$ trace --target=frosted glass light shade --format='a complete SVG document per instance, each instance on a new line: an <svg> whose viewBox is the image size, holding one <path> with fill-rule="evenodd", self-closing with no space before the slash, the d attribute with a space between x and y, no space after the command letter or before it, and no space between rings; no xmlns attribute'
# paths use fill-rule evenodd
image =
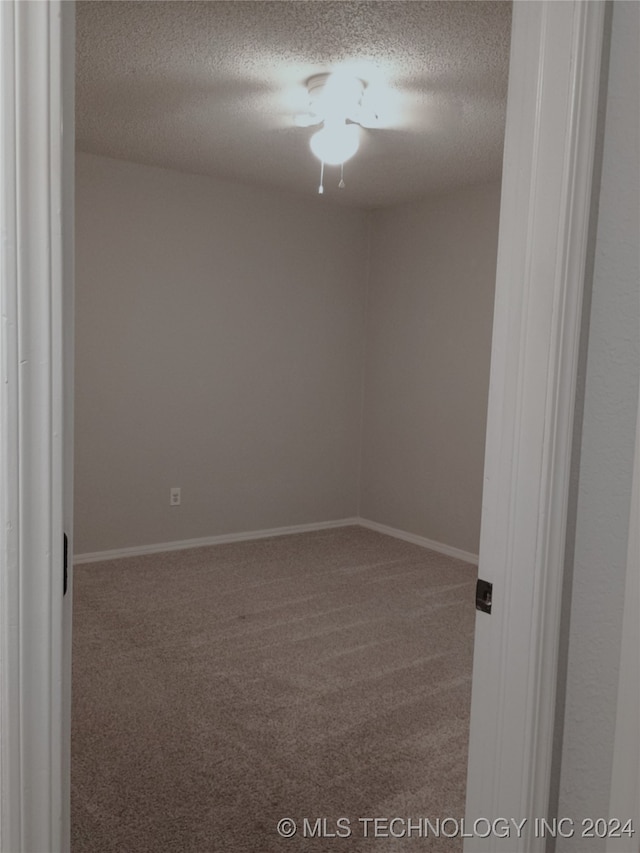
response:
<svg viewBox="0 0 640 853"><path fill-rule="evenodd" d="M358 125L341 123L333 125L325 126L311 137L310 146L313 153L318 159L328 165L339 165L345 162L355 154L359 147L359 130Z"/></svg>

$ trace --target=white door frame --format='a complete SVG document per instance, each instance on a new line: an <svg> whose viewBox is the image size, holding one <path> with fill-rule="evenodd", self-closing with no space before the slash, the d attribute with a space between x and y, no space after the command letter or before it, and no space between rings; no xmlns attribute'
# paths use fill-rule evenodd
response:
<svg viewBox="0 0 640 853"><path fill-rule="evenodd" d="M513 853L545 850L546 840L535 836L535 818L548 816L570 471L583 291L592 207L592 186L604 27L603 2L515 2L514 9L496 285L479 564L479 576L493 584L492 614L477 613L474 658L466 818L470 824L478 818L526 820L521 837L470 837L465 843L465 853L502 850Z"/></svg>
<svg viewBox="0 0 640 853"><path fill-rule="evenodd" d="M629 853L629 843L635 844L635 850L640 852L640 839L637 834L640 823L640 744L638 738L638 731L640 727L640 626L638 622L638 613L640 609L640 393L636 425L636 433L628 545L619 682L609 816L631 820L636 830L635 840L610 838L607 843L607 853Z"/></svg>
<svg viewBox="0 0 640 853"><path fill-rule="evenodd" d="M515 2L506 141L479 573L494 584L493 614L477 616L467 815L490 817L546 816L549 782L569 459L589 207L602 31L602 2ZM0 4L0 92L1 286L0 543L3 565L0 605L0 851L11 853L68 851L69 770L68 633L63 602L61 532L71 489L64 472L70 435L62 404L70 399L68 292L72 238L72 104L73 3L56 0L35 3L6 0ZM540 850L537 841L528 834L506 848L512 853ZM499 850L499 840L491 837L485 842L466 840L467 850Z"/></svg>
<svg viewBox="0 0 640 853"><path fill-rule="evenodd" d="M4 853L55 853L69 848L70 595L63 597L63 529L71 535L72 490L71 464L72 332L73 180L74 134L73 120L74 6L67 2L10 2L0 2L0 367L0 850Z"/></svg>

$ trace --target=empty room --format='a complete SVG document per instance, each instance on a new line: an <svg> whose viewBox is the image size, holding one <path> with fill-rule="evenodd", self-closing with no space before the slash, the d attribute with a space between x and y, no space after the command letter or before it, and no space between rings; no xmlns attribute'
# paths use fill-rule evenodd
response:
<svg viewBox="0 0 640 853"><path fill-rule="evenodd" d="M424 850L462 850L460 833L437 831L438 821L464 815L479 540L511 17L507 2L98 2L76 3L75 342L75 417L72 772L72 851L218 851L333 850L345 838L352 851L412 849L418 835L433 830ZM407 824L409 817L431 818L430 826Z"/></svg>

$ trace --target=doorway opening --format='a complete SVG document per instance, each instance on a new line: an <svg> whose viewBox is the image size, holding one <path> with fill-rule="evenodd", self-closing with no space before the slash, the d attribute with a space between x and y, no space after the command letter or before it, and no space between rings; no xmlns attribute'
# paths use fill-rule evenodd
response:
<svg viewBox="0 0 640 853"><path fill-rule="evenodd" d="M379 563L385 553L412 554L418 566L406 569L414 582L395 603L405 622L396 625L397 644L373 636L375 624L384 635L385 621L365 611L334 607L348 620L339 630L354 633L350 618L363 626L341 651L318 648L281 687L299 716L261 717L277 700L251 698L248 712L261 742L280 725L308 718L310 700L295 699L295 677L308 685L315 659L326 657L327 691L348 709L348 667L372 668L377 655L388 654L387 669L371 680L368 707L378 713L358 728L356 716L333 724L344 729L367 772L363 738L385 730L415 738L431 766L440 754L449 774L432 790L431 801L453 787L458 798L442 799L442 815L464 810L466 728L462 734L447 705L469 714L475 573L472 563L477 553L500 195L501 144L466 187L457 180L422 199L392 200L384 209L319 205L324 199L292 199L263 190L158 168L157 164L104 158L111 149L87 143L81 115L77 161L76 549L88 562L122 556L164 565L164 558L144 556L144 545L204 542L238 532L285 530L320 523L364 521L372 530L304 534L315 544L359 541L364 555L377 543ZM77 720L94 721L77 733L72 784L84 777L79 835L91 836L93 798L109 799L90 762L91 744L119 759L99 732L109 731L110 707L103 722L96 699L107 693L138 715L144 703L179 708L162 682L131 701L119 689L105 690L104 671L78 662L76 680L85 672L87 689L78 690ZM454 127L480 102L504 122L510 6L484 3L487 69L488 90L433 96L429 118L443 124L424 137L436 149L448 123ZM147 644L119 605L108 589L124 562L104 573L93 565L77 569L77 641L100 617L142 646ZM201 622L181 641L169 628L176 616L169 603L150 609L148 630L179 650L186 669L196 665L182 643L197 644L199 660L208 646ZM271 637L249 602L231 605L228 591L222 596L237 622L214 618L234 634ZM79 4L79 80L96 60L89 33L96 6ZM399 779L412 775L397 751L375 803L403 794ZM317 768L317 784L335 788L341 771L334 756ZM306 609L293 603L286 619L294 624L287 643L311 644L296 633ZM420 554L416 542L445 551L427 584L429 553ZM200 679L217 701L234 679L225 663L217 688ZM283 666L275 652L265 660L256 652L252 659L263 675ZM385 705L383 686L404 695L404 714ZM355 784L345 740L327 752L344 753L343 781ZM407 3L408 27L414 26L418 6L428 15L435 6ZM183 551L168 559L179 577L190 557ZM305 593L284 573L306 606L319 592L311 585ZM368 806L343 804L355 825ZM269 779L277 759L253 757ZM349 175L349 185L374 182L362 169ZM98 627L114 661L118 639ZM243 671L260 696L256 669L245 661ZM253 778L241 770L245 747L233 745L240 778ZM164 499L172 487L183 490L179 508ZM461 697L446 701L448 674ZM262 829L276 843L271 812ZM424 698L442 703L437 721ZM343 813L336 802L325 817L335 821ZM138 812L131 792L115 794ZM453 15L451 35L460 38L461 22ZM320 712L316 707L319 732L331 728ZM167 811L153 823L181 821ZM201 781L213 784L214 768L207 768ZM379 577L372 587L390 602ZM224 27L232 13L217 5ZM246 4L233 4L246 24ZM386 541L388 532L414 542ZM378 142L372 131L370 169ZM108 585L100 591L92 586L99 576ZM192 692L172 678L177 693ZM229 694L244 699L245 684ZM80 83L79 109L88 101ZM472 562L451 565L451 555ZM99 40L104 43L105 21L100 21ZM416 652L416 629L425 647ZM363 601L368 584L362 568ZM335 601L331 586L322 597Z"/></svg>

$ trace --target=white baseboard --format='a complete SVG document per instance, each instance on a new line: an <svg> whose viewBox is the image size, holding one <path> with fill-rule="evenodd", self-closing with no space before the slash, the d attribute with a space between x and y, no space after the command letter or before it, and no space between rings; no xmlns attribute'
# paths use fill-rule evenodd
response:
<svg viewBox="0 0 640 853"><path fill-rule="evenodd" d="M410 533L359 517L356 522L361 526L420 546L473 564L478 565L479 558L478 555Z"/></svg>
<svg viewBox="0 0 640 853"><path fill-rule="evenodd" d="M454 547L372 521L358 517L354 517L333 521L312 523L239 533L227 534L201 538L168 542L74 555L74 564L97 562L129 557L209 546L214 545L331 529L349 526L361 526L473 564L478 565L478 556Z"/></svg>
<svg viewBox="0 0 640 853"><path fill-rule="evenodd" d="M201 538L168 542L74 555L74 565L78 564L112 560L114 559L202 547L213 545L280 536L357 525L361 522L355 517L340 520L305 524L239 533L227 534Z"/></svg>

